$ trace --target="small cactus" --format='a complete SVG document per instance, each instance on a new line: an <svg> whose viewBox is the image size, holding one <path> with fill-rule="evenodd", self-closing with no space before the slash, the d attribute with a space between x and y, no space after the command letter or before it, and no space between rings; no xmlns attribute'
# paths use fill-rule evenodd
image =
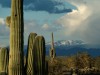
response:
<svg viewBox="0 0 100 75"><path fill-rule="evenodd" d="M45 40L43 36L38 36L35 38L34 45L34 49L35 47L34 52L34 72L35 74L33 75L46 75L45 72Z"/></svg>
<svg viewBox="0 0 100 75"><path fill-rule="evenodd" d="M7 75L8 71L8 60L9 54L7 48L1 48L0 53L0 73L6 73Z"/></svg>
<svg viewBox="0 0 100 75"><path fill-rule="evenodd" d="M51 47L50 51L51 63L53 61L56 55L54 45L54 40L53 33L51 34L52 38Z"/></svg>
<svg viewBox="0 0 100 75"><path fill-rule="evenodd" d="M34 60L33 62L33 56L34 46L33 48L35 37L38 35L35 33L30 33L28 40L28 46L27 50L26 63L26 69L27 75L34 75L34 71L33 64Z"/></svg>

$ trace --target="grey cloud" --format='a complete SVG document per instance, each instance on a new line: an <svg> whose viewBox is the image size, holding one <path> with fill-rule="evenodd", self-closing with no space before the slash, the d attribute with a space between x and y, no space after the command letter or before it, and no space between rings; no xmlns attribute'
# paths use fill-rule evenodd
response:
<svg viewBox="0 0 100 75"><path fill-rule="evenodd" d="M45 11L49 13L62 13L71 12L72 10L65 7L63 3L64 2L61 2L53 0L24 0L24 9L26 10L39 11ZM4 7L10 7L11 3L11 0L0 0L0 4ZM58 9L60 8L56 6L60 6L59 5L63 7L63 9Z"/></svg>
<svg viewBox="0 0 100 75"><path fill-rule="evenodd" d="M84 32L85 37L84 35L83 37L84 39L90 43L90 44L98 47L98 44L100 48L100 23L99 19L100 21L100 16L94 15L88 19L92 20L89 22L88 28L87 26L87 31ZM94 17L95 17L95 18L94 19Z"/></svg>
<svg viewBox="0 0 100 75"><path fill-rule="evenodd" d="M71 12L73 10L69 9L66 9L63 4L63 3L58 1L52 0L35 0L33 1L28 1L30 3L26 3L27 1L23 2L25 3L25 8L27 10L40 11L46 11L50 13L60 13ZM59 6L60 5L64 7L64 8L60 10L60 9L55 6Z"/></svg>
<svg viewBox="0 0 100 75"><path fill-rule="evenodd" d="M11 5L11 0L0 0L0 5L1 3L2 7L10 7Z"/></svg>

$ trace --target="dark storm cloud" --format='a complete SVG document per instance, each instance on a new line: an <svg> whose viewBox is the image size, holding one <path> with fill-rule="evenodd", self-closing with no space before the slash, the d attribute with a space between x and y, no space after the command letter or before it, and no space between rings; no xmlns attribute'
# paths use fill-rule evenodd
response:
<svg viewBox="0 0 100 75"><path fill-rule="evenodd" d="M60 6L60 5L64 7L63 3L52 0L29 0L31 1L27 0L25 2L25 9L27 10L31 9L29 10L42 11L46 11L50 13L58 13L71 12L73 10L64 8L63 9L59 9ZM55 6L59 6L58 8ZM27 2L29 3L26 3Z"/></svg>
<svg viewBox="0 0 100 75"><path fill-rule="evenodd" d="M1 3L2 7L10 7L11 3L11 0L0 0L0 5Z"/></svg>
<svg viewBox="0 0 100 75"><path fill-rule="evenodd" d="M67 9L64 5L63 2L61 2L53 0L24 0L24 9L26 10L39 11L45 11L51 13L62 13L71 12L72 10L71 9ZM2 7L10 7L11 3L11 0L0 0L0 5L1 3ZM60 6L64 8L60 9Z"/></svg>

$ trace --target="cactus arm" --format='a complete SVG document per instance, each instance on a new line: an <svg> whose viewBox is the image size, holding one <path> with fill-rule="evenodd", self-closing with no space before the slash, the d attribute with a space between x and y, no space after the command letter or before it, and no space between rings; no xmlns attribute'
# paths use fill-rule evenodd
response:
<svg viewBox="0 0 100 75"><path fill-rule="evenodd" d="M6 24L9 28L10 27L11 21L11 16L7 16L6 19Z"/></svg>

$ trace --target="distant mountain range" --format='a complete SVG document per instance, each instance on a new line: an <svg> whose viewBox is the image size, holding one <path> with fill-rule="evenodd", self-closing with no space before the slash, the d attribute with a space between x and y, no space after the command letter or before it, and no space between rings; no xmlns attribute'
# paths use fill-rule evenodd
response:
<svg viewBox="0 0 100 75"><path fill-rule="evenodd" d="M56 55L59 56L67 56L76 54L78 52L87 52L92 56L100 56L100 49L98 48L91 48L88 46L89 45L80 40L59 40L61 41L57 41L53 44L55 45ZM49 51L51 46L51 44L52 43L48 42L46 44L46 54L49 55ZM26 44L24 47L26 49L24 50L26 54L27 46Z"/></svg>

